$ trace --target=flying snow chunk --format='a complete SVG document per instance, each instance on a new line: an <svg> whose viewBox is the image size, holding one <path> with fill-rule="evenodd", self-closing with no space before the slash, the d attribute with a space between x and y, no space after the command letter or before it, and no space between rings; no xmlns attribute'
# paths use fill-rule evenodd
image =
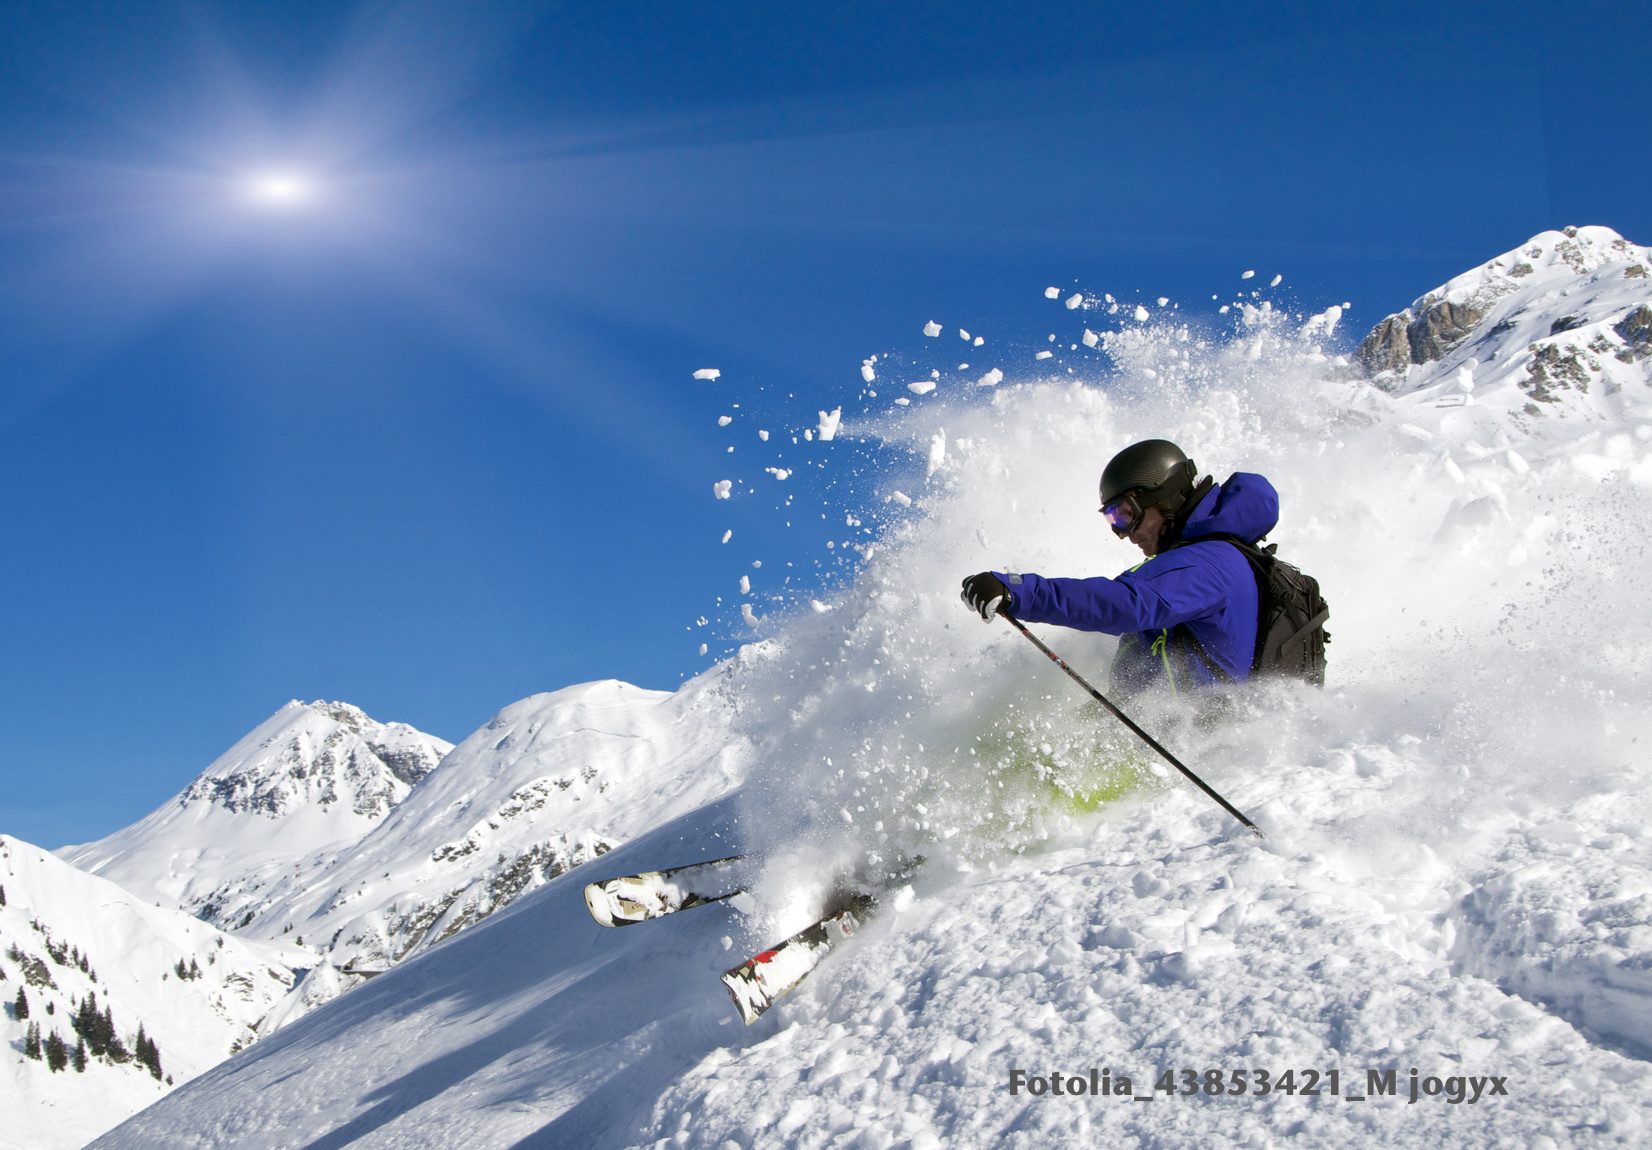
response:
<svg viewBox="0 0 1652 1150"><path fill-rule="evenodd" d="M876 373L871 363L864 363L861 367L861 373L864 381L868 383L874 382L876 378Z"/></svg>
<svg viewBox="0 0 1652 1150"><path fill-rule="evenodd" d="M923 333L926 337L935 338L941 334L942 328L938 322L932 321L928 321L924 326Z"/></svg>
<svg viewBox="0 0 1652 1150"><path fill-rule="evenodd" d="M791 473L790 469L775 467L769 467L764 470L771 474L779 481L784 481L788 479Z"/></svg>
<svg viewBox="0 0 1652 1150"><path fill-rule="evenodd" d="M1095 348L1098 344L1100 339L1099 334L1089 329L1085 329L1082 339L1083 345L1089 348Z"/></svg>
<svg viewBox="0 0 1652 1150"><path fill-rule="evenodd" d="M1069 310L1076 310L1082 302L1082 294L1075 292L1064 301L1064 306Z"/></svg>
<svg viewBox="0 0 1652 1150"><path fill-rule="evenodd" d="M1044 295L1046 299L1054 300L1060 298L1060 289L1054 286L1050 286L1045 289Z"/></svg>
<svg viewBox="0 0 1652 1150"><path fill-rule="evenodd" d="M726 500L731 497L732 487L732 480L722 480L714 483L714 495L717 500Z"/></svg>
<svg viewBox="0 0 1652 1150"><path fill-rule="evenodd" d="M732 529L727 529L724 533L721 540L722 544L726 544L732 539Z"/></svg>
<svg viewBox="0 0 1652 1150"><path fill-rule="evenodd" d="M1283 278L1282 274L1276 274L1270 282L1270 287L1276 287L1280 285Z"/></svg>
<svg viewBox="0 0 1652 1150"><path fill-rule="evenodd" d="M995 368L989 371L977 380L977 386L982 387L990 387L997 386L1004 378L1004 373L1001 369Z"/></svg>
<svg viewBox="0 0 1652 1150"><path fill-rule="evenodd" d="M1134 314L1135 320L1140 323L1146 323L1150 318L1150 314L1144 305L1137 305Z"/></svg>
<svg viewBox="0 0 1652 1150"><path fill-rule="evenodd" d="M946 456L947 446L946 431L943 429L936 432L932 438L929 446L927 458L927 476L933 476L944 464Z"/></svg>
<svg viewBox="0 0 1652 1150"><path fill-rule="evenodd" d="M959 335L961 339L967 342L971 340L972 336L967 330L959 329Z"/></svg>
<svg viewBox="0 0 1652 1150"><path fill-rule="evenodd" d="M1035 359L1040 360L1046 360L1052 358L1054 353L1048 350L1041 350L1035 354Z"/></svg>
<svg viewBox="0 0 1652 1150"><path fill-rule="evenodd" d="M702 658L707 655L709 649L706 643L699 644L699 654Z"/></svg>
<svg viewBox="0 0 1652 1150"><path fill-rule="evenodd" d="M832 609L830 605L824 603L817 599L811 599L810 602L811 609L818 614L823 614Z"/></svg>
<svg viewBox="0 0 1652 1150"><path fill-rule="evenodd" d="M769 431L765 429L761 429L757 432L760 440L767 442L770 437Z"/></svg>
<svg viewBox="0 0 1652 1150"><path fill-rule="evenodd" d="M742 575L739 581L739 587L741 594L749 594L751 589L750 576Z"/></svg>
<svg viewBox="0 0 1652 1150"><path fill-rule="evenodd" d="M1242 273L1241 278L1243 280L1248 280L1254 277L1256 273L1253 269L1247 269Z"/></svg>
<svg viewBox="0 0 1652 1150"><path fill-rule="evenodd" d="M984 345L984 337L976 336L972 342L972 346L979 347Z"/></svg>
<svg viewBox="0 0 1652 1150"><path fill-rule="evenodd" d="M924 395L934 391L937 385L934 381L929 380L911 382L907 386L908 390L919 395Z"/></svg>
<svg viewBox="0 0 1652 1150"><path fill-rule="evenodd" d="M723 415L718 418L718 427L727 427L733 422L732 417L728 415Z"/></svg>
<svg viewBox="0 0 1652 1150"><path fill-rule="evenodd" d="M715 381L719 379L721 374L720 369L710 368L696 370L693 374L693 378L697 380L711 381Z"/></svg>
<svg viewBox="0 0 1652 1150"><path fill-rule="evenodd" d="M1170 301L1168 297L1162 297L1162 296L1157 299L1158 306L1163 307L1167 306Z"/></svg>
<svg viewBox="0 0 1652 1150"><path fill-rule="evenodd" d="M758 620L750 603L746 603L741 605L741 614L744 621L748 627L754 630L758 629Z"/></svg>
<svg viewBox="0 0 1652 1150"><path fill-rule="evenodd" d="M819 417L816 432L821 441L831 441L837 433L841 419L841 406L828 413L824 411L818 412Z"/></svg>
<svg viewBox="0 0 1652 1150"><path fill-rule="evenodd" d="M909 507L912 503L912 499L901 490L896 490L891 493L890 498L895 502L904 507Z"/></svg>

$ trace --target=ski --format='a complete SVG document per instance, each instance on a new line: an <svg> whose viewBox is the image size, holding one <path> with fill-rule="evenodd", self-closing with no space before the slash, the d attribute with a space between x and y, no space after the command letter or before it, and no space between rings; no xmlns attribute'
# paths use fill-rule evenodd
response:
<svg viewBox="0 0 1652 1150"><path fill-rule="evenodd" d="M730 899L745 889L738 870L746 855L736 855L665 869L615 877L585 885L584 892L586 904L594 920L604 927L619 927Z"/></svg>
<svg viewBox="0 0 1652 1150"><path fill-rule="evenodd" d="M871 894L859 893L852 896L847 906L825 917L773 947L760 952L722 975L721 979L744 1022L749 1026L763 1015L774 1003L800 983L839 944L856 933L876 909L877 901Z"/></svg>

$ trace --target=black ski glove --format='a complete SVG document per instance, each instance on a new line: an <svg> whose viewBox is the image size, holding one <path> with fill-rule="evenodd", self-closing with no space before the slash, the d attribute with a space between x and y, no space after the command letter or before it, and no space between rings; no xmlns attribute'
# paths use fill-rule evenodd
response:
<svg viewBox="0 0 1652 1150"><path fill-rule="evenodd" d="M984 621L990 622L1001 609L1007 611L1012 601L1008 589L996 575L988 570L962 580L961 598L965 604L978 613Z"/></svg>

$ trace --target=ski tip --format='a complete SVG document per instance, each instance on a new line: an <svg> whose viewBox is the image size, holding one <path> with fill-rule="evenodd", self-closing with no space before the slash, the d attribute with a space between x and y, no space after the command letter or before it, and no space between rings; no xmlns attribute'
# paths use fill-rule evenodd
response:
<svg viewBox="0 0 1652 1150"><path fill-rule="evenodd" d="M750 979L747 973L750 963L723 974L721 979L733 1004L739 1013L745 1025L750 1026L760 1018L770 1004Z"/></svg>
<svg viewBox="0 0 1652 1150"><path fill-rule="evenodd" d="M584 886L584 896L587 907L592 917L599 925L612 928L618 926L613 913L613 898L601 883L591 883Z"/></svg>

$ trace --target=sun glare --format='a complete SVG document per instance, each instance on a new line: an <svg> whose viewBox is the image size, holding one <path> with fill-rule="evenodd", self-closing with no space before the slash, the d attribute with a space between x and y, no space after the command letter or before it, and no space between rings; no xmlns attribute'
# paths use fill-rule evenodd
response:
<svg viewBox="0 0 1652 1150"><path fill-rule="evenodd" d="M248 196L255 202L269 207L280 208L297 208L315 200L317 190L313 182L301 174L288 172L271 172L252 177L247 184Z"/></svg>

